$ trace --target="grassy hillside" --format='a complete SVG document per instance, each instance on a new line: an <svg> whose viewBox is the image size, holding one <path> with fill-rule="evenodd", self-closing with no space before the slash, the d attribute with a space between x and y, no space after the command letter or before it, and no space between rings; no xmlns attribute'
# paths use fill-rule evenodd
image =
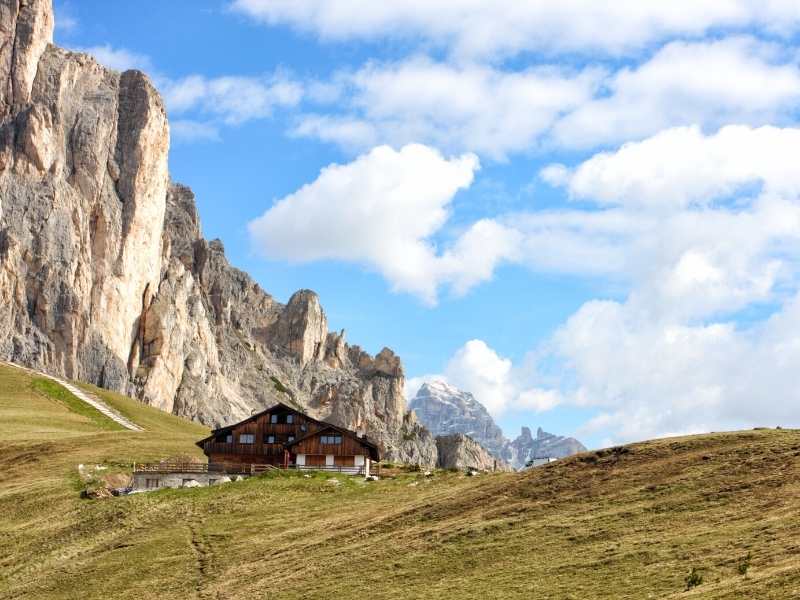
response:
<svg viewBox="0 0 800 600"><path fill-rule="evenodd" d="M149 432L106 431L90 416L73 412L68 404L37 389L27 374L0 368L0 598L522 598L551 599L632 598L800 598L800 431L762 430L662 440L579 456L522 474L498 474L468 478L456 473L438 473L432 478L409 474L369 484L340 476L336 486L328 475L277 474L212 488L169 490L105 500L80 500L77 464L105 463L111 466L198 451L192 444L207 430L104 391L103 397ZM703 582L686 592L686 577L694 567Z"/></svg>

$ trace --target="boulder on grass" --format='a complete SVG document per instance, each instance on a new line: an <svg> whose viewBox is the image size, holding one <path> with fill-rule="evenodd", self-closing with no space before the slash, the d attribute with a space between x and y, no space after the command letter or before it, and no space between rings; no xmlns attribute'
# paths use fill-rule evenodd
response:
<svg viewBox="0 0 800 600"><path fill-rule="evenodd" d="M197 480L191 479L183 483L182 487L187 488L192 488L201 487L201 485Z"/></svg>

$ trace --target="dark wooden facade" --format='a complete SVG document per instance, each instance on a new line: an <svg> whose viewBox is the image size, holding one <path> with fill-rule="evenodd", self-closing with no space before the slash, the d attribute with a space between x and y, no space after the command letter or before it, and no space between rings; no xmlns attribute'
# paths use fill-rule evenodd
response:
<svg viewBox="0 0 800 600"><path fill-rule="evenodd" d="M380 459L377 447L364 436L360 436L355 432L314 419L286 405L277 404L238 423L214 430L212 435L196 443L208 457L210 463L266 464L287 467L341 466L350 467L363 463L364 459L376 461Z"/></svg>

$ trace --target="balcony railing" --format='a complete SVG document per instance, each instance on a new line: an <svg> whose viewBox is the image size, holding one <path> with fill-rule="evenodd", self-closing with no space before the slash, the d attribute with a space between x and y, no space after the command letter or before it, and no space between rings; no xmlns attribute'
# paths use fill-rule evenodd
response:
<svg viewBox="0 0 800 600"><path fill-rule="evenodd" d="M290 464L285 467L262 464L216 463L205 463L166 461L157 463L134 463L133 473L210 473L252 475L262 473L266 471L286 468L300 470L334 472L343 472L353 474L366 474L365 466L325 465L304 465Z"/></svg>

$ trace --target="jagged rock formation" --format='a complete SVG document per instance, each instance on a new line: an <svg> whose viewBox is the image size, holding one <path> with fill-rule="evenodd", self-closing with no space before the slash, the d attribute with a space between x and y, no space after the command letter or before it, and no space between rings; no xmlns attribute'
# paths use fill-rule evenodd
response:
<svg viewBox="0 0 800 600"><path fill-rule="evenodd" d="M531 431L528 427L522 427L520 435L510 443L507 455L514 465L520 468L533 458L561 458L586 451L586 447L580 442L574 438L557 435L545 432L539 426L536 438L532 438Z"/></svg>
<svg viewBox="0 0 800 600"><path fill-rule="evenodd" d="M438 453L437 467L447 469L474 469L483 471L510 470L511 468L508 464L492 455L483 447L470 437L461 433L457 433L436 437L437 455Z"/></svg>
<svg viewBox="0 0 800 600"><path fill-rule="evenodd" d="M483 405L474 396L440 380L436 380L422 385L410 405L424 426L437 436L447 436L458 433L466 434L488 451L496 458L518 469L524 467L527 461L535 457L550 457L559 458L587 450L577 439L546 433L539 427L536 439L531 436L530 428L523 427L521 435L512 441L504 437L502 432Z"/></svg>
<svg viewBox="0 0 800 600"><path fill-rule="evenodd" d="M192 190L170 182L168 171L169 128L163 102L145 74L137 71L118 73L103 67L88 55L66 51L52 45L53 15L51 0L0 0L0 329L0 357L133 395L150 404L213 426L237 420L277 400L292 403L319 418L366 431L392 459L435 465L435 441L405 408L401 361L387 348L374 358L345 342L344 332L331 334L317 296L312 291L298 291L285 306L263 291L250 277L228 264L221 242L203 239Z"/></svg>
<svg viewBox="0 0 800 600"><path fill-rule="evenodd" d="M441 380L436 380L422 384L409 406L417 415L421 422L437 436L461 433L469 436L498 458L502 458L507 442L502 431L496 424L486 409L471 393L463 391Z"/></svg>

